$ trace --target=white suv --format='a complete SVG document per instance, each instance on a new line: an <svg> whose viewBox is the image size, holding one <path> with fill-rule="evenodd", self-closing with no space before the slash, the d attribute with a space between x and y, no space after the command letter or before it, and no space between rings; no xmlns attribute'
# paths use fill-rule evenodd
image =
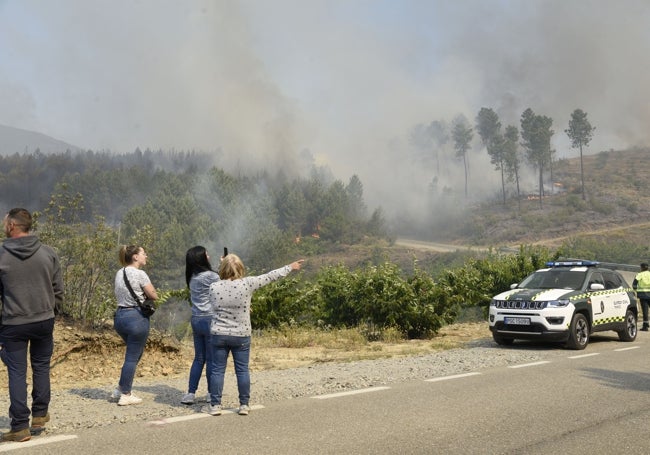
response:
<svg viewBox="0 0 650 455"><path fill-rule="evenodd" d="M536 271L517 284L512 284L511 289L493 297L489 310L489 325L495 341L500 345L511 345L515 339L561 342L571 349L585 349L593 332L615 330L622 341L635 341L637 333L637 303L634 293L621 274L614 270L600 267L599 262L578 260L546 263L547 267Z"/></svg>

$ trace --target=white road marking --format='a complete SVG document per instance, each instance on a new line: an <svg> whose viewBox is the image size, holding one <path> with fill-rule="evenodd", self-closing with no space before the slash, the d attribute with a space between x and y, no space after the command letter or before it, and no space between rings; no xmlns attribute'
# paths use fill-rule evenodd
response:
<svg viewBox="0 0 650 455"><path fill-rule="evenodd" d="M147 422L147 425L152 426L163 426L168 424L199 419L209 417L216 417L203 412L199 412L194 414L178 416L155 420ZM227 414L238 414L238 408L226 408L222 410L222 415ZM265 407L262 405L252 405L250 407L251 411L262 409Z"/></svg>
<svg viewBox="0 0 650 455"><path fill-rule="evenodd" d="M152 426L161 426L173 423L198 419L208 417L213 417L206 413L198 413L189 415L179 416L161 419L147 422L147 425Z"/></svg>
<svg viewBox="0 0 650 455"><path fill-rule="evenodd" d="M461 378L473 376L482 374L483 373L475 372L471 372L473 373L468 373L453 375L447 376L428 379L424 380L427 382L433 382L447 380Z"/></svg>
<svg viewBox="0 0 650 455"><path fill-rule="evenodd" d="M550 363L550 361L538 361L540 362L535 362L531 363L518 365L508 366L508 368L515 369L519 368L523 368L532 366L536 366Z"/></svg>
<svg viewBox="0 0 650 455"><path fill-rule="evenodd" d="M335 393L323 395L316 396L310 397L316 399L326 399L359 394L384 390L390 389L390 387L373 387L371 388L363 389L351 391Z"/></svg>
<svg viewBox="0 0 650 455"><path fill-rule="evenodd" d="M615 349L613 350L617 352L631 350L635 349L639 349L641 347L639 346L631 346L633 347L629 347L623 348Z"/></svg>
<svg viewBox="0 0 650 455"><path fill-rule="evenodd" d="M578 359L587 357L596 356L600 354L601 353L588 353L590 354L585 354L573 356L570 356L567 358L572 359Z"/></svg>
<svg viewBox="0 0 650 455"><path fill-rule="evenodd" d="M36 436L30 440L25 442L7 442L0 444L0 452L7 452L15 449L19 449L33 447L77 438L77 435L61 435L57 436L44 436L46 437Z"/></svg>

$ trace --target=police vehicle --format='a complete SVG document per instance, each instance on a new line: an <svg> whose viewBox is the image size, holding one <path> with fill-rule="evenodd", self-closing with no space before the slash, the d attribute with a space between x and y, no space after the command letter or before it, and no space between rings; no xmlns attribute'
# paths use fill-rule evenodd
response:
<svg viewBox="0 0 650 455"><path fill-rule="evenodd" d="M594 261L572 260L545 263L547 267L536 271L517 284L513 284L509 290L495 296L491 301L489 309L489 325L495 342L500 345L511 345L516 339L529 340L540 340L564 343L567 348L579 350L586 348L592 333L602 331L616 331L621 341L635 341L637 333L637 302L633 291L620 273L612 269L602 267L600 263Z"/></svg>

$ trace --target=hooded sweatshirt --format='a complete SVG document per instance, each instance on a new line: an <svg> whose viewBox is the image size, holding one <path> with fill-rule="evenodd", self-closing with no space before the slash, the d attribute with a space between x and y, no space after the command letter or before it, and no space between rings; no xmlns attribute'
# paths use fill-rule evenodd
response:
<svg viewBox="0 0 650 455"><path fill-rule="evenodd" d="M63 280L58 256L52 248L41 243L35 235L13 238L7 238L0 249L0 296L2 303L1 324L6 325L18 325L43 321L54 317L55 307L60 307L63 300Z"/></svg>

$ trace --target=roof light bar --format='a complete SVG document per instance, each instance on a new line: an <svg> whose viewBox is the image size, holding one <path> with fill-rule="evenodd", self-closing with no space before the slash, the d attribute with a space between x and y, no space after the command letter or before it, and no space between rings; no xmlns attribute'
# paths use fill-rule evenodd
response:
<svg viewBox="0 0 650 455"><path fill-rule="evenodd" d="M562 267L583 266L596 266L600 264L599 262L595 261L577 260L579 261L552 261L546 262L546 267Z"/></svg>

